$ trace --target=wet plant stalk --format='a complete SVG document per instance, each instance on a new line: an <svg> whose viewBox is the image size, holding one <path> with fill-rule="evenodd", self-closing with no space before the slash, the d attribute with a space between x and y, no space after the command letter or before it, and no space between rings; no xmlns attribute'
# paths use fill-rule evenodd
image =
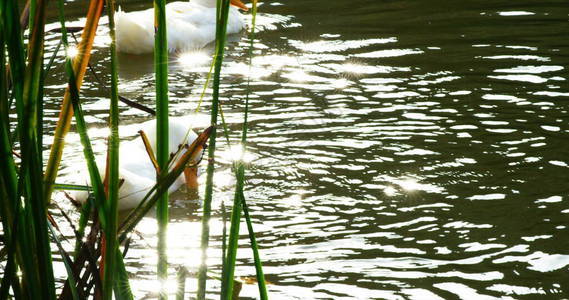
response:
<svg viewBox="0 0 569 300"><path fill-rule="evenodd" d="M0 130L0 163L3 167L3 172L0 172L0 196L3 200L0 206L0 213L4 234L4 246L9 249L5 268L0 288L0 299L7 299L10 285L17 286L16 281L16 271L14 253L16 249L13 230L15 226L13 226L16 213L14 208L17 203L17 176L16 167L12 153L9 128L9 97L8 90L9 80L7 74L5 50L6 35L0 27Z"/></svg>
<svg viewBox="0 0 569 300"><path fill-rule="evenodd" d="M59 165L61 161L64 145L65 137L69 131L73 114L70 91L68 87L65 93L56 127L44 178L45 185L44 190L44 194L46 201L50 201L54 183L57 176ZM88 63L90 58L92 45L95 37L98 24L103 8L104 0L91 0L89 6L85 25L80 43L77 47L78 53L73 62L73 72L75 74L75 84L78 91L81 87Z"/></svg>
<svg viewBox="0 0 569 300"><path fill-rule="evenodd" d="M263 270L257 242L255 236L252 223L243 190L243 189L238 191L241 197L243 211L247 226L252 250L253 252L255 266L259 293L261 300L265 300L268 299L268 294ZM252 0L252 14L251 31L249 37L250 42L248 54L249 56L249 72L251 75L251 70L253 55L255 36L257 9L257 0ZM245 111L244 122L242 132L242 154L243 156L246 150L246 146L248 127L248 121L249 103L251 90L250 86L251 78L249 74L247 83L247 89ZM237 181L241 181L241 187L243 187L244 177L244 173L238 175ZM243 157L241 157L241 161L243 161Z"/></svg>
<svg viewBox="0 0 569 300"><path fill-rule="evenodd" d="M236 258L236 252L238 247L239 231L241 215L241 211L243 211L247 226L251 243L254 259L260 298L264 300L268 299L268 295L257 244L251 220L245 200L243 189L244 185L244 174L245 168L242 157L234 165L234 170L236 174L236 188L234 197L234 201L231 219L231 226L226 259L224 266L221 297L224 299L231 299L234 290L233 285L233 280ZM249 97L250 93L250 76L247 82L247 91L245 105L244 119L241 140L241 155L245 154L248 128ZM249 68L252 64L253 49L257 9L257 0L253 1L251 32L249 36L250 40L249 55ZM226 129L225 123L224 128Z"/></svg>
<svg viewBox="0 0 569 300"><path fill-rule="evenodd" d="M38 128L42 127L38 118L42 113L41 101L43 92L43 86L42 82L43 74L45 13L47 4L44 0L31 1L33 21L34 26L30 30L28 49L27 66L24 76L24 83L23 96L21 103L24 118L19 120L21 130L20 135L20 142L22 158L20 173L20 178L25 182L24 193L24 213L28 219L26 223L31 226L31 231L34 235L36 251L35 255L43 297L49 299L55 299L55 290L50 247L47 224L47 203L44 199L42 191L43 184L42 180L43 170L41 151L41 138L38 134Z"/></svg>
<svg viewBox="0 0 569 300"><path fill-rule="evenodd" d="M89 218L91 214L91 201L89 200L81 207L80 220L79 218L77 241L76 239L74 254L74 259L77 259L81 245L82 245L82 240ZM57 3L58 11L58 15L61 28L61 41L58 45L56 52L59 50L60 45L64 45L65 52L68 48L67 29L65 25L64 12L64 0L58 0ZM65 64L70 64L67 60Z"/></svg>
<svg viewBox="0 0 569 300"><path fill-rule="evenodd" d="M11 284L13 292L18 295L33 298L41 295L45 299L55 299L55 291L50 246L47 224L47 208L41 189L43 184L42 179L41 136L41 119L37 118L43 114L41 104L43 89L42 81L44 49L43 49L46 2L41 0L32 1L33 13L31 17L35 25L30 31L27 58L22 38L22 33L18 17L17 1L13 0L0 1L0 30L2 30L2 52L5 46L8 51L10 68L12 94L16 105L17 123L21 161L17 170L12 155L12 142L10 138L8 113L10 106L7 96L8 85L5 80L2 84L2 130L0 139L2 152L2 178L0 178L0 196L2 200L1 217L5 236L3 241L9 251L3 284ZM21 273L21 281L14 275L17 268ZM2 295L7 292L3 287ZM2 73L7 74L6 68ZM20 287L26 286L25 290Z"/></svg>
<svg viewBox="0 0 569 300"><path fill-rule="evenodd" d="M157 135L156 139L157 155L157 159L161 172L157 175L159 180L167 173L169 156L168 141L169 134L168 125L168 51L165 0L154 0L155 24L155 38L154 59L156 79L156 109ZM167 245L168 203L168 193L164 193L158 201L156 210L158 226L158 261L157 265L158 279L161 285L160 292L160 299L167 299L167 292L165 289L165 285L168 275L167 250Z"/></svg>
<svg viewBox="0 0 569 300"><path fill-rule="evenodd" d="M110 112L109 125L111 134L109 138L107 167L108 171L107 177L108 187L107 193L108 209L106 212L107 226L105 231L106 245L105 252L103 284L103 300L112 300L113 283L116 271L115 268L117 258L122 260L122 257L115 255L118 250L117 235L118 212L117 211L119 192L119 138L118 81L118 76L115 28L114 16L115 6L115 0L107 0L107 13L109 21L109 26L111 42L110 51L111 74Z"/></svg>
<svg viewBox="0 0 569 300"><path fill-rule="evenodd" d="M213 183L214 161L216 146L216 128L218 115L220 78L226 39L226 30L229 8L229 0L217 0L217 14L218 18L216 22L216 47L214 59L214 70L213 93L211 109L211 125L213 128L208 149L208 161L205 194L203 208L201 244L201 262L198 274L198 282L197 299L205 299L207 275L207 250L209 242L209 222L211 214L211 204L213 193Z"/></svg>

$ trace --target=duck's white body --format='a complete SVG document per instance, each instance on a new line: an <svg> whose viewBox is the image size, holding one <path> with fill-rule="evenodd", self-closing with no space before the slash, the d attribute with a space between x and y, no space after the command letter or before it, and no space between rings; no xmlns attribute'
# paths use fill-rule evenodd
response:
<svg viewBox="0 0 569 300"><path fill-rule="evenodd" d="M208 0L191 0L191 2L173 2L166 5L167 35L169 51L186 51L201 48L215 40L216 14L216 1ZM115 15L117 50L120 52L136 54L151 53L154 49L154 8L145 10L125 13L120 10ZM245 27L242 15L235 7L230 7L227 30L228 34L237 33Z"/></svg>
<svg viewBox="0 0 569 300"><path fill-rule="evenodd" d="M119 176L123 182L119 190L119 201L118 206L119 210L131 209L136 207L140 203L144 197L156 183L156 171L148 155L141 138L137 138L134 140L126 142L121 142L120 146L119 163ZM176 152L179 146L183 143L190 145L197 137L197 135L190 127L188 123L178 118L170 118L169 127L169 148L171 152ZM156 120L152 120L141 124L140 129L145 132L155 153ZM169 187L169 193L176 191L184 184L184 173ZM104 177L105 157L97 158L97 166ZM73 195L79 201L84 202L88 196L86 192L78 192ZM90 184L88 174L81 184ZM184 142L188 129L189 131L187 141Z"/></svg>

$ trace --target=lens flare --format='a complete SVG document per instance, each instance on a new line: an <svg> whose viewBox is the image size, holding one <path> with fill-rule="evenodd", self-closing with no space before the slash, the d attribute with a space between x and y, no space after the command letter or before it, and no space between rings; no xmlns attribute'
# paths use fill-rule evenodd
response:
<svg viewBox="0 0 569 300"><path fill-rule="evenodd" d="M77 47L75 46L69 46L67 49L67 57L71 58L72 59L76 57L79 53L79 51Z"/></svg>

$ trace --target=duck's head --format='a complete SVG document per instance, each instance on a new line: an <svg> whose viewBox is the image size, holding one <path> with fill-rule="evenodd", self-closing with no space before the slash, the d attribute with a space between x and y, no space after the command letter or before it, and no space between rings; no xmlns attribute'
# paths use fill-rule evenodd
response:
<svg viewBox="0 0 569 300"><path fill-rule="evenodd" d="M190 188L198 188L198 165L201 161L206 147L206 143L212 131L212 127L206 129L198 135L191 128L191 123L186 117L170 117L168 127L169 135L169 143L168 147L171 152L171 159L173 159L174 165L181 162L183 157L189 155L191 159L187 160L187 166L184 170L186 185ZM142 124L141 136L146 141L142 143L146 148L146 152L152 152L149 156L153 157L156 152L156 121L152 120ZM153 164L157 167L157 163L154 159Z"/></svg>
<svg viewBox="0 0 569 300"><path fill-rule="evenodd" d="M212 131L212 127L209 127L198 135L194 131L190 130L187 137L183 139L187 143L179 145L180 149L178 158L175 160L179 161L184 161L183 157L189 155L190 157L189 161L184 171L185 182L187 187L193 189L198 188L198 166L202 160L205 154L205 150L207 147L207 142ZM173 134L172 129L176 126L171 126L170 133L171 137L176 137L176 134Z"/></svg>
<svg viewBox="0 0 569 300"><path fill-rule="evenodd" d="M184 174L186 186L189 188L195 189L199 187L198 180L198 166L204 156L207 144L203 143L198 145L196 149L195 149L190 162L188 166L184 170ZM184 147L189 151L190 145ZM209 137L209 132L208 135Z"/></svg>

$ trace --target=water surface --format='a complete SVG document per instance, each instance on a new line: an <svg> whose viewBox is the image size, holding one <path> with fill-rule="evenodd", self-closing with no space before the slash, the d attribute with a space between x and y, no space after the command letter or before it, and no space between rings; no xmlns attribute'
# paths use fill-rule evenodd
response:
<svg viewBox="0 0 569 300"><path fill-rule="evenodd" d="M569 292L566 278L569 264L568 220L569 206L569 130L568 121L569 11L566 1L362 1L291 0L261 3L253 69L246 195L250 206L272 299L558 299ZM248 76L246 34L232 37L224 66L222 100L233 144L239 139ZM198 264L200 209L196 200L187 201L183 191L172 198L169 259L173 265L182 264L195 271ZM172 115L190 115L196 107L213 51L212 46L182 59L172 57L170 81ZM138 297L153 297L155 289L155 220L149 216L139 228L142 238L137 238L126 260ZM220 137L212 229L211 270L220 271L221 204L230 205L234 187L230 167L232 151ZM153 107L153 56L120 55L121 94ZM82 92L92 134L100 153L104 152L107 94L88 74ZM54 127L62 91L63 74L59 66L49 86L48 130ZM236 275L255 276L247 236L243 230ZM122 135L135 138L134 125L151 117L123 105ZM108 79L107 38L99 38L92 64L103 79ZM77 137L71 135L65 154L67 166L82 161ZM208 125L209 92L200 114L194 116L197 128ZM70 3L67 11L78 19L85 13L84 1ZM125 11L150 7L150 2L120 2ZM255 285L245 285L242 296L254 298L257 292ZM52 52L59 37L54 33L48 38ZM211 290L217 290L220 284L211 280Z"/></svg>

